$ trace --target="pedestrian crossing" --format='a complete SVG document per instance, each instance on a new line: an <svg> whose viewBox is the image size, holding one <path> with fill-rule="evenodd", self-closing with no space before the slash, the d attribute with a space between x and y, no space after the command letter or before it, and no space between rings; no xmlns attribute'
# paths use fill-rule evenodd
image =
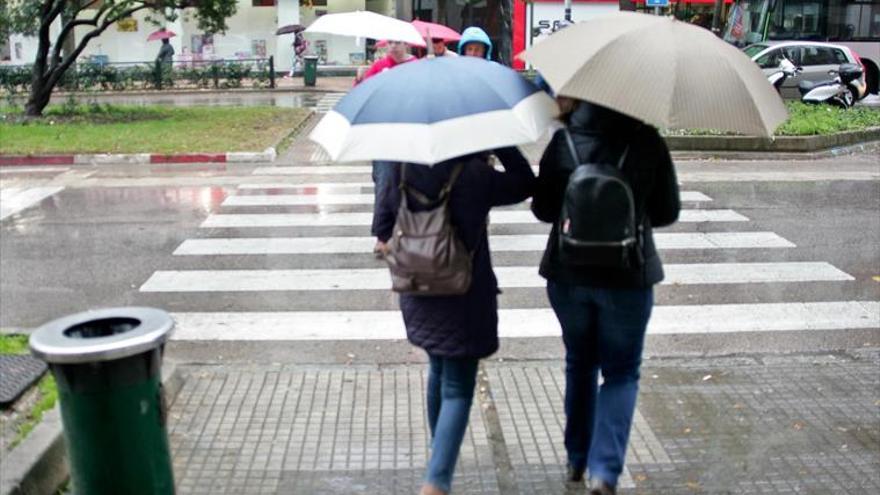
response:
<svg viewBox="0 0 880 495"><path fill-rule="evenodd" d="M177 304L175 340L283 340L362 340L406 338L386 266L371 256L373 239L369 234L373 196L371 167L356 165L258 167L253 176L290 177L279 182L261 183L244 179L216 212L204 219L194 238L185 240L172 251L174 263L156 270L140 285L140 292L157 297L196 296L191 304ZM799 300L804 287L813 284L836 287L853 283L855 277L826 261L799 257L799 246L775 232L749 227L755 220L720 204L702 190L682 191L684 207L677 226L654 233L661 255L675 255L675 261L664 264L666 278L657 290L669 301L682 302L695 293L716 290L733 295L721 303L697 300L694 304L657 304L649 328L649 334L702 334L880 328L880 301ZM495 270L501 287L499 333L504 339L558 336L561 330L546 300L545 281L537 274L537 266L547 241L548 225L539 223L524 204L490 213L490 244L496 256ZM202 305L212 297L224 297L224 311L210 311ZM756 298L753 293L771 294L768 300ZM712 252L715 259L704 259Z"/></svg>
<svg viewBox="0 0 880 495"><path fill-rule="evenodd" d="M321 98L315 106L315 112L320 113L326 113L333 109L346 93L325 93Z"/></svg>

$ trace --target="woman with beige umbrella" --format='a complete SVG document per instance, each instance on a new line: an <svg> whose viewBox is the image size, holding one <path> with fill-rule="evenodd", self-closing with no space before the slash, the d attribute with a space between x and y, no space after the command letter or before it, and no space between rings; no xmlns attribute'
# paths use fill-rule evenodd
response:
<svg viewBox="0 0 880 495"><path fill-rule="evenodd" d="M704 29L670 19L634 13L620 13L571 26L530 49L522 57L538 69L560 99L565 127L554 135L542 158L532 210L539 219L553 224L539 272L547 279L548 296L561 326L566 353L565 430L569 482L581 482L588 470L591 495L614 495L622 471L637 398L644 339L653 304L653 286L663 280L663 268L654 243L652 229L674 223L680 211L679 190L671 157L657 128L710 128L768 136L788 116L780 99L754 62Z"/></svg>

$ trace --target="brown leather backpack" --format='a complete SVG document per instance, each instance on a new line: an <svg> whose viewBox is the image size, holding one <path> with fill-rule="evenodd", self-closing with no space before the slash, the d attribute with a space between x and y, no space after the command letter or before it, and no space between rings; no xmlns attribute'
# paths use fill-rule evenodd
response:
<svg viewBox="0 0 880 495"><path fill-rule="evenodd" d="M456 233L451 221L449 202L450 192L464 165L460 163L454 169L449 180L441 190L435 201L405 184L406 165L402 163L400 185L401 199L392 236L388 243L389 248L385 258L391 273L393 292L427 296L460 295L466 293L471 285L473 252L469 252ZM432 209L414 212L409 209L407 201L407 192L424 206L437 205Z"/></svg>

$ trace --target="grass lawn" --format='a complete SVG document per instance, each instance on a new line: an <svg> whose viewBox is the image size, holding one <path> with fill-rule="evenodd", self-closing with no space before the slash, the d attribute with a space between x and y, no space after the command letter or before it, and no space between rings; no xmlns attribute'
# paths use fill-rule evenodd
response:
<svg viewBox="0 0 880 495"><path fill-rule="evenodd" d="M309 110L271 107L200 107L90 105L64 105L49 107L42 118L29 121L22 118L20 109L0 106L0 154L97 153L221 153L229 151L261 152L288 135L308 117Z"/></svg>
<svg viewBox="0 0 880 495"><path fill-rule="evenodd" d="M828 105L811 105L798 102L789 102L787 106L790 114L789 120L777 129L776 135L783 135L796 136L830 134L839 132L860 130L872 127L880 127L880 109L858 106L846 110Z"/></svg>
<svg viewBox="0 0 880 495"><path fill-rule="evenodd" d="M16 429L15 435L7 447L10 450L20 443L41 420L44 413L52 409L55 405L58 393L55 381L52 375L48 373L36 383L38 394L34 402L27 411L21 411L22 417L14 422ZM28 341L28 335L0 335L0 354L25 354L29 352Z"/></svg>
<svg viewBox="0 0 880 495"><path fill-rule="evenodd" d="M841 132L862 130L874 127L880 127L880 109L858 106L846 110L828 105L814 105L806 104L796 101L790 101L785 103L789 112L789 119L776 130L775 136L806 136L832 134ZM666 131L663 134L676 136L685 135L699 136L704 135L734 135L734 133L709 129L689 129Z"/></svg>

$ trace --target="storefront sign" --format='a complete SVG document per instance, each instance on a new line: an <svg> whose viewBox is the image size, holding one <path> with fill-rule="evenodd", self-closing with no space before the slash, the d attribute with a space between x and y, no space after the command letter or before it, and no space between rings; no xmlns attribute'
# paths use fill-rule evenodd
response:
<svg viewBox="0 0 880 495"><path fill-rule="evenodd" d="M120 32L138 32L138 21L135 19L130 17L117 21L117 30Z"/></svg>

